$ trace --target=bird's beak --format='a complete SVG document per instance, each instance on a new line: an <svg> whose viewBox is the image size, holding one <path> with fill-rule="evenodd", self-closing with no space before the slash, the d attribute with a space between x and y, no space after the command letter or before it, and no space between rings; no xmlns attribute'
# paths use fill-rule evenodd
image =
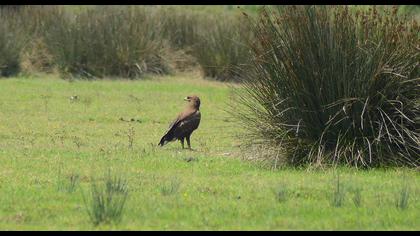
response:
<svg viewBox="0 0 420 236"><path fill-rule="evenodd" d="M189 97L185 97L184 100L185 101L189 101L191 100L187 98Z"/></svg>

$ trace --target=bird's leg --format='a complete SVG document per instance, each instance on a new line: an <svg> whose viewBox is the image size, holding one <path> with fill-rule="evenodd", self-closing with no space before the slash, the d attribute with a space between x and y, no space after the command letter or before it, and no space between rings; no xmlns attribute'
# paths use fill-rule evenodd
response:
<svg viewBox="0 0 420 236"><path fill-rule="evenodd" d="M188 148L191 149L190 140L190 136L188 136L186 137Z"/></svg>
<svg viewBox="0 0 420 236"><path fill-rule="evenodd" d="M182 147L183 150L184 148L184 138L181 138L180 140Z"/></svg>

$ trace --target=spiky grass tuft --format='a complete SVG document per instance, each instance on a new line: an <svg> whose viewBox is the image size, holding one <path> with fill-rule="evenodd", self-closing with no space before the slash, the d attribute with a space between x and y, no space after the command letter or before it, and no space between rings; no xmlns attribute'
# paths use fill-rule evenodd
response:
<svg viewBox="0 0 420 236"><path fill-rule="evenodd" d="M290 6L264 9L258 21L250 20L257 39L253 45L253 71L244 82L244 89L238 90L235 111L239 118L249 129L249 138L254 144L259 143L279 149L288 164L295 165L311 164L316 165L345 164L358 167L371 167L389 165L419 166L420 146L419 125L420 109L419 28L416 21L408 21L393 12L386 11L381 14L374 8L367 11L358 11L352 14L346 6Z"/></svg>

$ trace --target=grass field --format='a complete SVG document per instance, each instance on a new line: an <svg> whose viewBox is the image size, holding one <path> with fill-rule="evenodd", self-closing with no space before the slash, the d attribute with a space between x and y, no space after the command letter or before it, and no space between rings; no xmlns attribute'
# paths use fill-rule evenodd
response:
<svg viewBox="0 0 420 236"><path fill-rule="evenodd" d="M294 230L306 229L319 230L420 230L419 172L411 169L359 170L345 168L322 170L302 170L292 169L270 170L241 159L238 145L242 142L236 135L241 131L224 111L229 101L230 88L227 84L202 80L198 75L188 74L147 79L142 81L114 80L69 82L50 76L43 78L13 78L0 80L0 230L83 230L107 229L130 230ZM128 180L129 192L121 223L95 226L90 222L83 196L89 196L91 178L101 178L109 171ZM184 106L183 98L191 94L200 95L202 119L200 127L192 136L193 151L181 149L180 143L172 143L160 149L156 145L169 123ZM396 207L396 201L405 193L409 193L407 207ZM340 189L337 193L337 173L339 173ZM69 98L76 95L80 98L72 102Z"/></svg>

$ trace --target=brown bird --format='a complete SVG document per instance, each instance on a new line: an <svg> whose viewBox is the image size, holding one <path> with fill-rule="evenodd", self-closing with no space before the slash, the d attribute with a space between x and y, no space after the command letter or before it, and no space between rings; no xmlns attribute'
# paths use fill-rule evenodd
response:
<svg viewBox="0 0 420 236"><path fill-rule="evenodd" d="M200 106L200 101L199 97L195 96L189 96L183 99L189 102L185 110L179 114L177 118L171 123L168 130L165 134L161 139L158 145L162 146L171 141L180 140L183 150L184 148L184 139L187 139L188 148L191 149L190 141L190 137L193 131L198 128L201 119L201 115L199 110Z"/></svg>

